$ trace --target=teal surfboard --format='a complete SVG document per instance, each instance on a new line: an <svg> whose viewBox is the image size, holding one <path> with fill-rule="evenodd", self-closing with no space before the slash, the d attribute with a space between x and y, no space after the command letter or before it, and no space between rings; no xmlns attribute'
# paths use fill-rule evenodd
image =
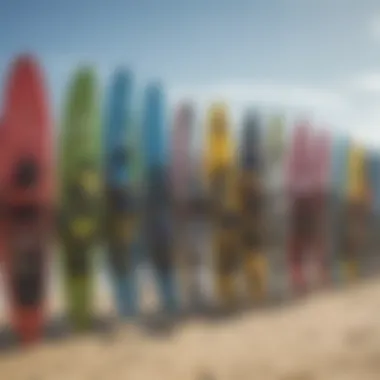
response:
<svg viewBox="0 0 380 380"><path fill-rule="evenodd" d="M178 310L178 300L173 252L173 233L170 186L168 171L168 160L169 156L167 142L167 120L165 96L161 85L155 83L147 85L144 95L144 114L142 136L144 159L144 180L145 188L144 211L144 245L157 280L158 290L164 311L168 313L172 313Z"/></svg>
<svg viewBox="0 0 380 380"><path fill-rule="evenodd" d="M134 174L133 170L136 160L134 153L137 149L133 149L131 130L134 126L132 101L133 93L133 78L131 72L124 70L118 70L112 78L106 105L106 114L104 125L105 187L105 225L104 232L106 255L109 266L111 282L119 315L125 317L135 314L137 310L137 290L135 246L137 221L135 195L135 190L133 186Z"/></svg>

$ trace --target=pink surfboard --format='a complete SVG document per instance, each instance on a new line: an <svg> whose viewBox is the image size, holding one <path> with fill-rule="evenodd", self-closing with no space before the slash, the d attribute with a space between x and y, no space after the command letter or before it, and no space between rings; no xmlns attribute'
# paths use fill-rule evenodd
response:
<svg viewBox="0 0 380 380"><path fill-rule="evenodd" d="M290 225L288 239L287 255L291 287L292 291L296 293L302 292L306 289L307 280L305 270L305 257L306 251L310 248L311 234L313 227L310 218L313 212L312 191L313 180L312 173L313 168L312 153L312 129L310 125L307 121L299 121L295 125L287 163L286 187L288 192Z"/></svg>

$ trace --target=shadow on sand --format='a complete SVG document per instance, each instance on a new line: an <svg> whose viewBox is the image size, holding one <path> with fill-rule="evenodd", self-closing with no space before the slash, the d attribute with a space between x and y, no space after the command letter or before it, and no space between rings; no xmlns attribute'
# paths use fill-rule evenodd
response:
<svg viewBox="0 0 380 380"><path fill-rule="evenodd" d="M49 342L62 342L74 336L83 335L94 334L100 337L105 342L112 342L116 338L117 327L130 325L136 327L143 333L156 338L166 338L171 336L175 332L177 328L188 322L196 320L206 324L210 323L215 324L221 323L239 318L243 315L257 311L269 311L277 312L282 309L298 305L308 300L310 296L320 293L332 293L344 291L348 286L334 283L323 289L315 290L301 294L295 295L284 294L270 297L260 302L240 302L233 307L223 309L219 307L206 305L200 306L196 309L170 314L162 312L158 312L138 315L132 319L124 321L120 321L116 316L104 315L96 317L93 321L90 330L79 332L72 329L69 322L65 317L61 316L56 317L50 320L44 330L42 341ZM0 331L0 355L13 353L19 349L21 345L20 341L11 330L10 326L6 325ZM379 271L372 268L371 273L366 273L366 277L359 280L355 283L359 285L374 277L379 275Z"/></svg>

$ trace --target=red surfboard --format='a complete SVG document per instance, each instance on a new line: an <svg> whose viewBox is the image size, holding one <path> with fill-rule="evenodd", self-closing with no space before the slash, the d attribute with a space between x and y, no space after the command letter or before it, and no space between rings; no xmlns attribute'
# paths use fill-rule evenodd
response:
<svg viewBox="0 0 380 380"><path fill-rule="evenodd" d="M17 58L12 64L5 90L4 103L3 136L4 150L1 170L2 184L2 222L4 226L4 273L8 292L11 324L15 332L25 344L39 339L43 329L45 318L45 285L49 246L48 231L52 223L53 182L52 137L52 121L42 71L37 62L32 56L24 55Z"/></svg>
<svg viewBox="0 0 380 380"><path fill-rule="evenodd" d="M1 208L1 197L3 192L2 188L3 178L3 169L5 165L5 160L2 155L3 153L4 155L5 143L4 138L5 134L4 132L5 128L5 124L2 117L0 120L0 153L0 166L0 210ZM4 254L4 228L2 218L0 218L0 263L1 265L3 260Z"/></svg>

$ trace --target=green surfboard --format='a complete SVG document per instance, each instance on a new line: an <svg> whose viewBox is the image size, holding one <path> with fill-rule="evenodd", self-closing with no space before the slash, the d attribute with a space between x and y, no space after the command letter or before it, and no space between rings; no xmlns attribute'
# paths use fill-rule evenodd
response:
<svg viewBox="0 0 380 380"><path fill-rule="evenodd" d="M92 311L92 296L93 280L92 267L94 263L94 249L99 236L99 227L101 208L102 190L100 178L101 168L100 123L98 97L96 78L94 71L88 67L82 67L76 71L68 88L60 139L60 162L61 222L60 231L63 269L64 269L66 297L68 316L72 325L76 329L84 329L90 326Z"/></svg>

